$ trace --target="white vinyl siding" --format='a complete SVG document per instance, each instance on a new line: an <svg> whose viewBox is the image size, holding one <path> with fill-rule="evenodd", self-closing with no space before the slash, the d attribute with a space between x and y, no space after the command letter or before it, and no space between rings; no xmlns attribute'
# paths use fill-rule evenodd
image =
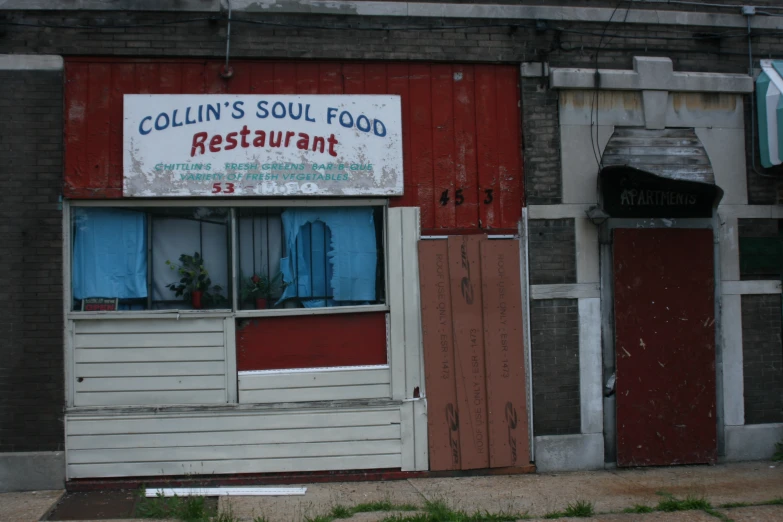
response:
<svg viewBox="0 0 783 522"><path fill-rule="evenodd" d="M243 372L239 374L239 403L259 403L306 402L322 400L337 400L390 398L390 371L387 367L335 370L324 370L285 372Z"/></svg>
<svg viewBox="0 0 783 522"><path fill-rule="evenodd" d="M400 406L380 406L349 409L309 409L278 411L249 411L169 412L118 417L106 415L69 415L66 422L68 478L131 476L180 475L186 474L289 472L348 469L401 468Z"/></svg>
<svg viewBox="0 0 783 522"><path fill-rule="evenodd" d="M158 405L177 404L214 404L227 402L226 343L223 318L198 318L200 319L88 320L74 321L73 335L74 369L74 406Z"/></svg>

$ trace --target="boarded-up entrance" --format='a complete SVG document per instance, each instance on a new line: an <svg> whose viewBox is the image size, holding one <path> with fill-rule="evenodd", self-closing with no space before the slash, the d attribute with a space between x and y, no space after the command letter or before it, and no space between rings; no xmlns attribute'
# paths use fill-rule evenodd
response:
<svg viewBox="0 0 783 522"><path fill-rule="evenodd" d="M452 236L445 240L429 240L419 242L423 335L428 411L430 469L434 471L488 468L529 467L529 450L520 273L519 242L515 240L490 240L483 236Z"/></svg>
<svg viewBox="0 0 783 522"><path fill-rule="evenodd" d="M616 343L616 364L617 466L644 466L715 462L717 453L716 420L713 234L710 229L619 229L614 231L613 251Z"/></svg>

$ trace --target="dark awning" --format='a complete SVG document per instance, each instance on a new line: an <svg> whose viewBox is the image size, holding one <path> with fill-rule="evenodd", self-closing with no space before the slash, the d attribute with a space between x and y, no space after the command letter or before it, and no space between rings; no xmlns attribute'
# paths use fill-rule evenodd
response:
<svg viewBox="0 0 783 522"><path fill-rule="evenodd" d="M599 174L603 210L612 217L631 217L635 218L654 217L682 218L687 217L710 217L723 196L723 190L714 184L714 174L707 154L693 129L675 129L653 130L633 128L620 128L611 137L602 157L603 167Z"/></svg>

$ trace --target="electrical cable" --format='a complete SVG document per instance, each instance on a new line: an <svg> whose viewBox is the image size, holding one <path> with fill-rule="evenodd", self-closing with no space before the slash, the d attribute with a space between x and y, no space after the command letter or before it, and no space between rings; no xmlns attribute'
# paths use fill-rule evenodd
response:
<svg viewBox="0 0 783 522"><path fill-rule="evenodd" d="M600 171L602 163L602 154L600 150L596 145L599 140L600 127L598 121L599 109L597 106L600 88L599 56L602 42L610 23L620 6L625 0L619 0L604 27L604 30L598 43L598 47L595 54L595 66L594 87L593 96L591 101L590 120L590 132L591 146L599 171ZM629 3L622 23L626 23L630 8L631 0L627 0ZM595 138L593 134L593 127L595 127ZM593 114L595 110L595 122L593 119Z"/></svg>

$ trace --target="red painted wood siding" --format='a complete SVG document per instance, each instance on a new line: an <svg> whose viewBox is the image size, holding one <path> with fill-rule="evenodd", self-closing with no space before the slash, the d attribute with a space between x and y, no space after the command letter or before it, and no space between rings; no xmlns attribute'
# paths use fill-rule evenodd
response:
<svg viewBox="0 0 783 522"><path fill-rule="evenodd" d="M122 147L123 95L140 93L163 94L399 94L402 100L404 179L404 196L392 199L392 206L420 206L422 226L424 233L512 232L516 230L523 203L523 177L521 151L519 76L516 66L457 64L233 61L234 77L226 82L219 75L221 61L110 60L73 57L66 60L65 123L65 196L72 198L122 198Z"/></svg>
<svg viewBox="0 0 783 522"><path fill-rule="evenodd" d="M386 312L368 313L340 314L256 318L238 321L236 331L237 363L238 371L373 365L387 364L386 330Z"/></svg>

